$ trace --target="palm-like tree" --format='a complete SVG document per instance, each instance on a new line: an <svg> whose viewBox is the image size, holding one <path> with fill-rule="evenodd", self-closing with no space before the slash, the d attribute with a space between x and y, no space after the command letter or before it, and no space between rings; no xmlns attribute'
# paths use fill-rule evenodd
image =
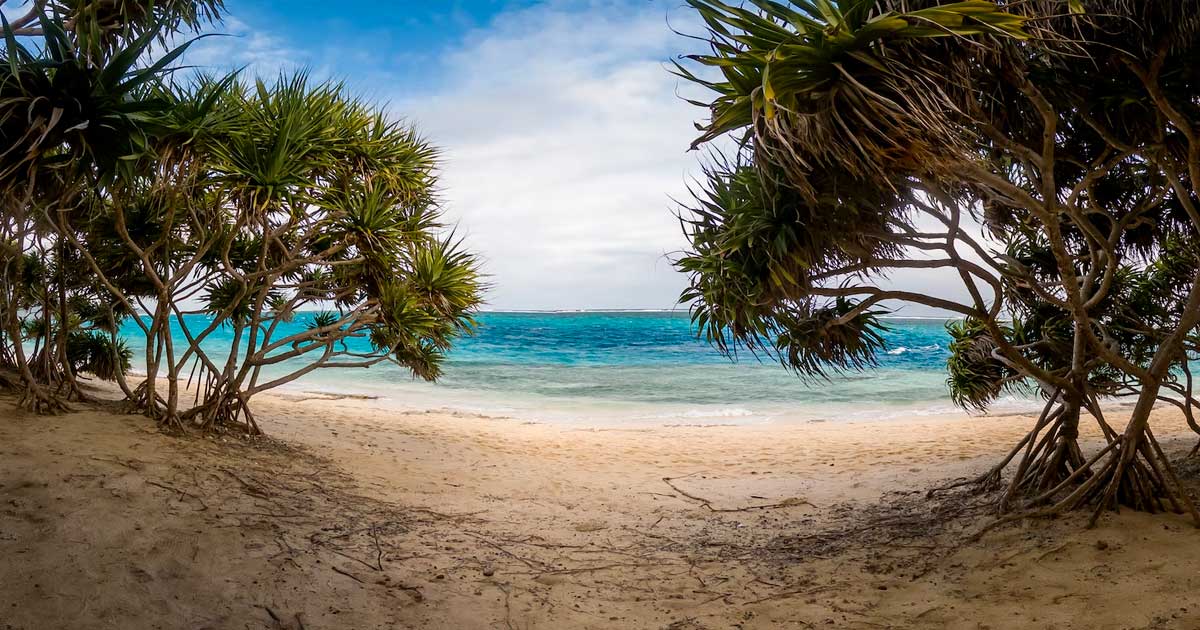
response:
<svg viewBox="0 0 1200 630"><path fill-rule="evenodd" d="M246 402L255 394L327 367L364 367L388 360L408 367L421 377L435 379L442 354L455 336L469 329L481 286L475 260L439 234L438 210L432 193L436 153L408 127L390 121L372 107L348 96L338 84L312 85L302 73L273 83L238 88L229 106L240 114L234 130L204 146L223 216L227 222L220 247L211 251L206 261L211 280L206 309L215 319L197 338L226 323L235 328L224 367L211 363L197 343L190 348L206 366L210 379L205 401L185 416L207 427L242 420L247 429L256 430ZM324 309L303 331L282 335L279 327L307 307ZM267 380L263 369L304 358L304 366ZM348 339L368 339L371 350L350 347Z"/></svg>
<svg viewBox="0 0 1200 630"><path fill-rule="evenodd" d="M481 287L477 265L441 223L434 191L436 152L408 126L390 120L382 110L350 96L336 83L313 84L303 74L244 84L235 76L166 78L187 44L139 66L154 43L219 18L221 0L172 0L150 3L97 0L33 1L28 14L3 27L7 43L0 72L0 193L7 210L2 224L4 349L20 370L32 408L47 412L59 407L64 384L70 397L82 397L74 376L80 369L118 380L134 408L167 426L182 429L189 420L209 428L240 423L249 431L258 431L247 404L251 396L322 367L366 367L391 360L430 380L439 376L442 356L455 337L471 330ZM132 389L122 380L129 357L116 332L126 318L145 334L144 381ZM204 345L215 329L232 326L234 339L223 362L213 359ZM181 411L184 369L188 365L200 384L194 410ZM201 298L212 323L193 330L186 304ZM280 332L304 308L323 311L299 332ZM268 378L263 370L299 357L306 367ZM43 43L31 52L18 38L40 37ZM34 343L33 369L20 340L27 338ZM35 312L22 334L22 310Z"/></svg>
<svg viewBox="0 0 1200 630"><path fill-rule="evenodd" d="M715 0L687 0L706 22L711 53L686 56L691 61L717 70L719 79L702 78L683 64L674 65L679 75L717 93L710 103L697 103L711 110L711 118L693 144L693 148L726 134L739 134L781 170L774 175L785 178L795 189L815 194L818 188L807 181L828 168L843 176L843 181L892 180L896 171L945 162L967 146L958 140L963 131L952 119L960 87L944 79L959 70L943 41L993 37L1020 40L1028 37L1025 18L992 2L896 2L872 0L808 1L785 3L768 0L751 0L756 10Z"/></svg>
<svg viewBox="0 0 1200 630"><path fill-rule="evenodd" d="M24 17L4 26L5 47L0 62L0 201L4 206L3 238L22 252L42 249L53 252L61 261L77 240L70 214L120 174L127 174L138 157L146 155L152 120L163 112L164 102L154 94L153 86L186 48L186 44L143 66L137 65L154 42L167 36L167 26L190 23L212 13L180 1L160 4L92 2L49 3L35 0ZM30 369L19 339L19 286L6 282L3 290L5 327L25 390L22 405L40 411L53 411L64 407ZM44 289L58 295L42 304L44 322L60 321L53 335L54 350L46 349L45 357L54 356L70 396L79 396L68 346L70 341L67 281L60 272ZM23 257L6 254L4 279L22 275ZM121 28L112 27L111 16L137 10L141 5L141 17ZM41 38L33 51L25 45L26 37Z"/></svg>
<svg viewBox="0 0 1200 630"><path fill-rule="evenodd" d="M954 325L949 385L957 402L983 408L1008 388L1034 388L1047 397L1045 411L1011 456L978 481L992 487L1010 460L1018 463L1000 505L1051 513L1091 504L1095 516L1119 503L1142 509L1186 509L1200 522L1149 428L1149 411L1160 397L1174 402L1190 420L1200 404L1193 395L1187 356L1195 356L1200 302L1200 114L1193 60L1200 48L1196 1L1131 3L1124 0L1001 2L854 0L750 0L750 7L709 0L689 0L707 23L710 53L692 56L676 71L713 92L697 145L733 135L732 158L715 157L683 222L693 246L678 262L693 280L683 296L704 334L728 352L744 346L771 354L803 374L870 365L879 347L875 314L889 303L912 302L948 310L963 319ZM960 284L966 298L953 299L885 286L878 278L905 269L941 270ZM1138 402L1123 430L1109 425L1100 401L1107 396L1135 396ZM1107 445L1089 460L1078 444L1080 415L1086 412L1096 421Z"/></svg>

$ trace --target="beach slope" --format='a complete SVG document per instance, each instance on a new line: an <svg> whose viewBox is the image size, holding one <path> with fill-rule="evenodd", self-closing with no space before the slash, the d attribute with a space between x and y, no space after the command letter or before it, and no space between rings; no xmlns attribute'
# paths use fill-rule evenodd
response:
<svg viewBox="0 0 1200 630"><path fill-rule="evenodd" d="M443 412L407 413L379 408L370 400L295 395L263 397L259 418L275 439L252 442L162 436L146 419L90 408L51 418L17 415L6 398L0 405L0 628L521 628L1200 628L1200 533L1180 516L1124 513L1105 517L1097 529L1084 530L1082 516L1004 529L971 543L966 539L989 518L964 494L926 501L923 490L943 480L980 471L1005 452L1029 421L1021 416L814 423L791 426L689 426L587 429ZM1193 443L1182 422L1164 415L1155 430L1171 452L1182 456Z"/></svg>

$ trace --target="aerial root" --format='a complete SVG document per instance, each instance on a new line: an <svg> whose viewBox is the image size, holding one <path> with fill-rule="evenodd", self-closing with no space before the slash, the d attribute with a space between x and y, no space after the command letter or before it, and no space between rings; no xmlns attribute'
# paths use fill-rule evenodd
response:
<svg viewBox="0 0 1200 630"><path fill-rule="evenodd" d="M1168 512L1191 515L1195 524L1200 528L1200 515L1178 478L1168 458L1148 429L1141 438L1116 437L1086 461L1071 462L1071 472L1049 486L1047 481L1035 482L1039 475L1030 475L1021 483L1015 483L1016 487L1039 488L1039 492L1025 500L1017 508L1003 510L1009 512L980 529L971 539L976 540L1000 526L1024 519L1052 518L1086 506L1093 506L1087 527L1094 527L1103 513L1118 510L1122 506L1151 513ZM1043 464L1048 468L1039 477L1044 480L1057 477L1045 477L1046 471L1058 475L1055 455L1051 455L1041 464L1030 465L1031 470ZM1074 456L1067 452L1064 457L1072 461ZM1127 450L1126 444L1133 444L1132 451Z"/></svg>
<svg viewBox="0 0 1200 630"><path fill-rule="evenodd" d="M179 414L161 413L156 421L158 426L161 431L168 433L180 435L187 433L187 429Z"/></svg>
<svg viewBox="0 0 1200 630"><path fill-rule="evenodd" d="M23 390L17 404L19 408L40 415L56 415L60 413L68 413L73 411L72 407L59 397L47 392L42 386L35 384L29 384Z"/></svg>
<svg viewBox="0 0 1200 630"><path fill-rule="evenodd" d="M155 391L151 398L148 381L143 381L132 392L132 397L127 398L124 405L126 413L137 413L158 420L166 413L167 401Z"/></svg>
<svg viewBox="0 0 1200 630"><path fill-rule="evenodd" d="M1000 487L1002 472L1007 462L994 467L982 475L972 478L961 478L947 484L929 489L926 493L926 498L933 498L936 494L970 486L970 491L975 494L984 494L995 490Z"/></svg>
<svg viewBox="0 0 1200 630"><path fill-rule="evenodd" d="M184 423L206 432L217 432L231 428L238 430L248 435L262 435L247 402L239 394L227 392L223 394L210 394L203 403L183 413L181 418Z"/></svg>
<svg viewBox="0 0 1200 630"><path fill-rule="evenodd" d="M87 403L95 402L95 400L84 392L76 379L73 377L61 381L56 389L56 395L62 399L68 401Z"/></svg>

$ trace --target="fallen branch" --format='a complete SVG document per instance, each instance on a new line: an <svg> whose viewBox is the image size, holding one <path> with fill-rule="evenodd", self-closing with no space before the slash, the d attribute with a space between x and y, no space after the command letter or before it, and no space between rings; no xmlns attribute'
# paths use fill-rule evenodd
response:
<svg viewBox="0 0 1200 630"><path fill-rule="evenodd" d="M143 480L146 484L168 490L177 493L181 496L185 496L193 499L200 503L202 507L198 511L205 511L209 509L206 503L199 496L169 485L150 480Z"/></svg>
<svg viewBox="0 0 1200 630"><path fill-rule="evenodd" d="M678 487L673 481L693 476L694 474L681 477L663 477L661 480L680 495L697 502L703 507L712 512L725 513L743 512L761 509L769 509L807 505L815 508L816 506L809 501L793 497L774 504L748 506L737 508L717 508L713 506L711 501L702 497L692 494Z"/></svg>
<svg viewBox="0 0 1200 630"><path fill-rule="evenodd" d="M360 578L353 574L340 568L335 565L330 565L332 570L335 572L351 578L352 579L362 584L366 584L366 582Z"/></svg>

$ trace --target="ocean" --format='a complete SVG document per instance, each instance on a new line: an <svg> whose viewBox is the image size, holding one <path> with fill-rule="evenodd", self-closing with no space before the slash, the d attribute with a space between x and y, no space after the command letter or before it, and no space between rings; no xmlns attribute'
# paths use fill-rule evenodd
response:
<svg viewBox="0 0 1200 630"><path fill-rule="evenodd" d="M477 335L461 339L450 353L441 381L433 384L415 380L403 369L386 363L367 369L320 369L285 387L290 390L378 397L381 404L408 409L447 409L544 421L679 424L745 424L771 422L842 420L963 413L949 402L945 370L949 339L943 319L887 319L887 351L880 355L878 367L862 372L832 375L828 380L802 379L776 363L744 353L732 361L695 336L686 312L590 312L489 312L480 314ZM231 339L229 331L217 330L206 345L218 357ZM129 322L124 334L138 353L145 344L136 326ZM1034 403L1013 398L999 402L999 410L1025 411ZM312 313L301 313L278 333L282 336L306 324ZM201 329L209 320L198 314L188 328ZM294 369L303 364L294 360L273 370Z"/></svg>

